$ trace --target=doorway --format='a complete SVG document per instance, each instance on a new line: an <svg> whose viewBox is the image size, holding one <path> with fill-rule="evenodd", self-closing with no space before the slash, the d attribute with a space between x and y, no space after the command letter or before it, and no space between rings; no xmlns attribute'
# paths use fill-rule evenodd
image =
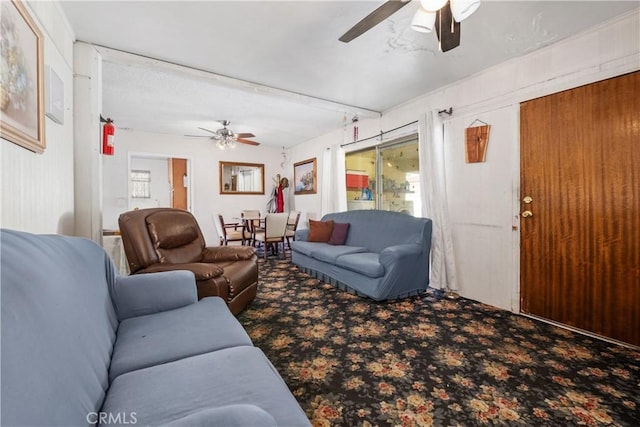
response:
<svg viewBox="0 0 640 427"><path fill-rule="evenodd" d="M640 100L640 71L630 74L525 102L521 106L521 311L527 313L631 344L640 345L640 217Z"/></svg>
<svg viewBox="0 0 640 427"><path fill-rule="evenodd" d="M159 154L137 154L130 154L129 163L129 210L156 207L173 207L191 211L191 198L190 159Z"/></svg>

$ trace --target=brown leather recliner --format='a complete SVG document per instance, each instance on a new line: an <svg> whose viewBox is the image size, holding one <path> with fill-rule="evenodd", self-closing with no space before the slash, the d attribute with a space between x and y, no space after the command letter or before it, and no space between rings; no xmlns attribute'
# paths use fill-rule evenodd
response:
<svg viewBox="0 0 640 427"><path fill-rule="evenodd" d="M152 208L131 211L121 214L119 218L119 226L126 255L131 273L136 274L175 270L188 270L194 273L197 285L198 297L219 296L225 300L233 313L238 314L255 298L257 291L258 274L257 259L254 248L246 246L236 247L206 247L200 227L192 214L184 210L171 208Z"/></svg>

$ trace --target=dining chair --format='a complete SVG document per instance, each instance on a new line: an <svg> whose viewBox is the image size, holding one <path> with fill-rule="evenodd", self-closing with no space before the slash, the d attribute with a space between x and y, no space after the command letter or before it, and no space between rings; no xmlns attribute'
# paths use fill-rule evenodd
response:
<svg viewBox="0 0 640 427"><path fill-rule="evenodd" d="M262 242L264 246L264 257L266 260L267 254L267 249L268 245L274 245L274 253L278 254L278 245L282 242L282 253L285 254L284 241L289 214L285 212L281 213L268 213L265 218L265 222L264 231L256 231L254 236L255 242Z"/></svg>
<svg viewBox="0 0 640 427"><path fill-rule="evenodd" d="M243 224L237 222L229 223L225 223L223 216L224 215L218 214L214 216L214 220L220 241L220 246L227 246L229 242L240 241L242 245L245 245L245 241L250 242L251 234L246 231Z"/></svg>
<svg viewBox="0 0 640 427"><path fill-rule="evenodd" d="M244 218L249 218L254 219L258 218L258 220L261 216L261 214L259 210L244 210L241 212L241 216Z"/></svg>
<svg viewBox="0 0 640 427"><path fill-rule="evenodd" d="M285 236L287 243L288 248L291 249L290 244L290 239L293 239L295 242L295 231L296 231L301 213L300 211L295 211L289 211L289 214Z"/></svg>
<svg viewBox="0 0 640 427"><path fill-rule="evenodd" d="M255 241L254 237L256 231L263 231L260 225L261 219L261 214L259 210L244 210L241 212L241 216L244 227L245 232L248 236L249 245L255 246Z"/></svg>

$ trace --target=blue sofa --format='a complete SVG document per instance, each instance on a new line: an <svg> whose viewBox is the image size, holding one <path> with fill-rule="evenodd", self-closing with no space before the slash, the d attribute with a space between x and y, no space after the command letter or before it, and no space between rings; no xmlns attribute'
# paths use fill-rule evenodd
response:
<svg viewBox="0 0 640 427"><path fill-rule="evenodd" d="M296 232L295 241L291 243L292 262L307 272L330 283L376 300L397 299L421 293L427 289L429 282L429 256L430 252L432 223L430 219L413 217L402 213L378 210L358 210L324 215L322 221L332 220L337 223L350 223L345 245L331 245L327 243L307 241L309 229L301 229Z"/></svg>
<svg viewBox="0 0 640 427"><path fill-rule="evenodd" d="M249 337L221 298L209 297L198 301L194 274L186 270L121 277L102 248L84 238L31 234L3 229L0 233L1 279L1 426L85 426L95 424L191 426L309 426L309 421L282 379L260 349L253 346Z"/></svg>

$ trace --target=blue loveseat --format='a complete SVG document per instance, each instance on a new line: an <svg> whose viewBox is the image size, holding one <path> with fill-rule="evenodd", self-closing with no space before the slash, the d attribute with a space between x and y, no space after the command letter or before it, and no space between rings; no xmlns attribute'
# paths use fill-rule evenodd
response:
<svg viewBox="0 0 640 427"><path fill-rule="evenodd" d="M190 426L309 426L309 421L282 379L263 353L253 345L249 337L220 297L207 297L198 302L194 274L186 270L121 277L102 248L87 239L51 235L41 236L3 229L0 233L1 279L1 426L84 426L96 424Z"/></svg>
<svg viewBox="0 0 640 427"><path fill-rule="evenodd" d="M333 245L322 242L308 242L309 229L297 230L295 240L291 243L292 261L304 271L342 288L347 289L376 300L397 299L421 293L427 289L429 282L429 258L431 243L432 221L426 218L417 218L401 213L378 210L358 210L324 215L322 221L332 220L337 223L349 223L349 231L344 245Z"/></svg>

